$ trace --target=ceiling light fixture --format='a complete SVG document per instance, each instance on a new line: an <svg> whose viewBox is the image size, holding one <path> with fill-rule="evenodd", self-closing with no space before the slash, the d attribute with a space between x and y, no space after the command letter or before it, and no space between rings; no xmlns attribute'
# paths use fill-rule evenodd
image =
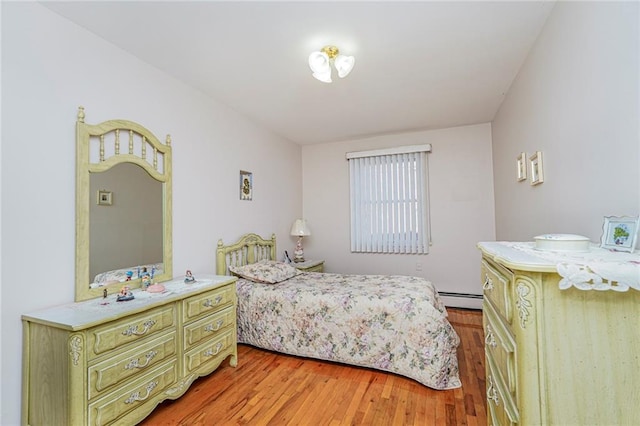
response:
<svg viewBox="0 0 640 426"><path fill-rule="evenodd" d="M352 70L356 59L352 56L341 55L338 48L334 46L325 46L319 51L312 52L309 57L309 65L313 73L313 77L325 83L331 83L331 64L332 62L340 78L346 77Z"/></svg>

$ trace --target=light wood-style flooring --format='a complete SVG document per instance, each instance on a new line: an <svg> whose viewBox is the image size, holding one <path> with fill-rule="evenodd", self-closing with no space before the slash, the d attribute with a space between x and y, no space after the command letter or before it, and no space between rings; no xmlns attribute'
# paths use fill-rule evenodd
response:
<svg viewBox="0 0 640 426"><path fill-rule="evenodd" d="M433 390L405 377L375 370L279 354L245 345L238 346L238 367L230 367L227 359L213 374L197 380L180 400L163 402L141 425L151 426L166 425L365 425L486 425L485 375L484 370L484 342L481 311L448 308L449 319L461 338L461 344L458 350L459 366L462 388L444 391Z"/></svg>

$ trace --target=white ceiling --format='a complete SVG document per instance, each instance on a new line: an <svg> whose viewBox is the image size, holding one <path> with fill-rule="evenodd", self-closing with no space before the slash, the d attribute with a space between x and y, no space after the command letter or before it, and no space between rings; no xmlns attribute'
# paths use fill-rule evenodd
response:
<svg viewBox="0 0 640 426"><path fill-rule="evenodd" d="M389 1L384 2L234 1L158 2L139 1L121 2L43 2L45 6L84 27L117 46L221 102L276 133L299 144L314 144L382 134L450 127L491 121L554 5L552 0L527 2L518 1L480 2L411 2ZM307 61L309 53L327 44L335 44L344 54L356 56L356 64L351 74L330 84L319 82L312 77Z"/></svg>

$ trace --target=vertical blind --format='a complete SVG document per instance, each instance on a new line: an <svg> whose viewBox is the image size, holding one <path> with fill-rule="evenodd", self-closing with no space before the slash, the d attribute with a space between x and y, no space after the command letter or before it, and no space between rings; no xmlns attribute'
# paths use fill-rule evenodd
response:
<svg viewBox="0 0 640 426"><path fill-rule="evenodd" d="M430 150L430 145L422 145L390 150L371 151L347 154L350 174L351 222L351 251L369 253L402 253L421 254L428 253L429 239L427 167L427 154Z"/></svg>

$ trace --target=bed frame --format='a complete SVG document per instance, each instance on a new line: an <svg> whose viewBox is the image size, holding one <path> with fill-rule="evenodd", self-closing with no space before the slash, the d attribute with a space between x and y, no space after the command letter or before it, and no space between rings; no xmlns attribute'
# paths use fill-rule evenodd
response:
<svg viewBox="0 0 640 426"><path fill-rule="evenodd" d="M218 275L229 275L229 266L241 266L254 263L263 260L276 260L276 235L272 234L271 239L267 240L254 233L249 233L242 236L236 243L225 246L221 238L217 243L216 258L216 270Z"/></svg>
<svg viewBox="0 0 640 426"><path fill-rule="evenodd" d="M414 282L412 277L397 277L397 287L391 287L388 277L373 275L358 275L352 286L343 284L350 276L338 274L302 274L281 281L276 285L265 285L249 279L239 280L236 284L238 342L286 354L378 369L406 376L435 389L452 389L460 386L456 353L459 340L439 303L430 296L437 297L437 292L430 282ZM269 240L254 234L246 234L233 244L225 246L222 240L217 243L216 261L217 275L230 275L229 267L242 266L265 260L276 260L276 238L274 233ZM322 311L327 308L333 314L325 316ZM273 303L281 305L279 309L273 309ZM345 297L349 300L348 307L344 306ZM363 336L356 335L355 329L360 330ZM397 335L404 336L400 345Z"/></svg>

